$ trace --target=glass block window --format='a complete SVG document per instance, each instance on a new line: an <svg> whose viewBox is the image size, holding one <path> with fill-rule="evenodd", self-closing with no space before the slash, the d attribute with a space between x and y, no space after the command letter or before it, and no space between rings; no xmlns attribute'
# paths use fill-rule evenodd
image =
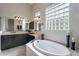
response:
<svg viewBox="0 0 79 59"><path fill-rule="evenodd" d="M47 8L46 7L45 14L45 19L46 17L45 21L46 20L45 24L46 24L45 28L46 26L46 30L69 30L69 4L67 3L60 3L62 4L58 4L54 6L52 5Z"/></svg>

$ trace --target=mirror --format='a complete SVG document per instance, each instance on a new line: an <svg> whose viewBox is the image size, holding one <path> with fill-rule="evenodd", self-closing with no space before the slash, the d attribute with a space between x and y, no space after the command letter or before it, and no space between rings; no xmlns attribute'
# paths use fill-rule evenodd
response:
<svg viewBox="0 0 79 59"><path fill-rule="evenodd" d="M42 31L43 24L41 23L43 22L36 22L35 20L34 25L34 27L36 31Z"/></svg>
<svg viewBox="0 0 79 59"><path fill-rule="evenodd" d="M30 30L34 30L34 21L31 21L29 24L29 28Z"/></svg>
<svg viewBox="0 0 79 59"><path fill-rule="evenodd" d="M7 31L14 31L14 19L8 19L8 26Z"/></svg>

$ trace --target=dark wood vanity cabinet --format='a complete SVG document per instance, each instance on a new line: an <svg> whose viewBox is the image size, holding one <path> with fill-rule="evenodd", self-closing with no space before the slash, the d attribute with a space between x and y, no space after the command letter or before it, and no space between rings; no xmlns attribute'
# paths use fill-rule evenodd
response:
<svg viewBox="0 0 79 59"><path fill-rule="evenodd" d="M12 47L13 43L13 41L12 41L14 37L9 35L2 35L1 38L1 50L8 49L6 48ZM11 38L12 38L12 39L11 40Z"/></svg>
<svg viewBox="0 0 79 59"><path fill-rule="evenodd" d="M26 34L15 34L13 35L1 35L1 50L3 50L7 49L18 46L23 45L34 39L34 36L33 36Z"/></svg>

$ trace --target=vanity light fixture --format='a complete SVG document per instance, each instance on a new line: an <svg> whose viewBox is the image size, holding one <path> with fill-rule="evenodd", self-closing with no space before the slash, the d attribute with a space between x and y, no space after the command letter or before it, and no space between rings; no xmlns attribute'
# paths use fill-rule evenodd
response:
<svg viewBox="0 0 79 59"><path fill-rule="evenodd" d="M22 24L22 19L23 21L24 17L18 16L14 16L15 20L18 20L18 23L21 24Z"/></svg>
<svg viewBox="0 0 79 59"><path fill-rule="evenodd" d="M17 20L23 20L25 18L20 16L19 16L15 16L13 17Z"/></svg>
<svg viewBox="0 0 79 59"><path fill-rule="evenodd" d="M39 16L37 16L33 19L38 22L41 20L41 17Z"/></svg>

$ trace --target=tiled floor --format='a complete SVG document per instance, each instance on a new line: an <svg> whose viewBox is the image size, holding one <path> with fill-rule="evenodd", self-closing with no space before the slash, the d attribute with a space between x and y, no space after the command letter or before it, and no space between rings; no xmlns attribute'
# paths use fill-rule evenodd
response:
<svg viewBox="0 0 79 59"><path fill-rule="evenodd" d="M26 54L26 45L21 45L23 46L20 46L9 49L2 51L1 50L0 56L25 56Z"/></svg>
<svg viewBox="0 0 79 59"><path fill-rule="evenodd" d="M74 56L79 56L79 49L73 50L69 49L73 57Z"/></svg>

